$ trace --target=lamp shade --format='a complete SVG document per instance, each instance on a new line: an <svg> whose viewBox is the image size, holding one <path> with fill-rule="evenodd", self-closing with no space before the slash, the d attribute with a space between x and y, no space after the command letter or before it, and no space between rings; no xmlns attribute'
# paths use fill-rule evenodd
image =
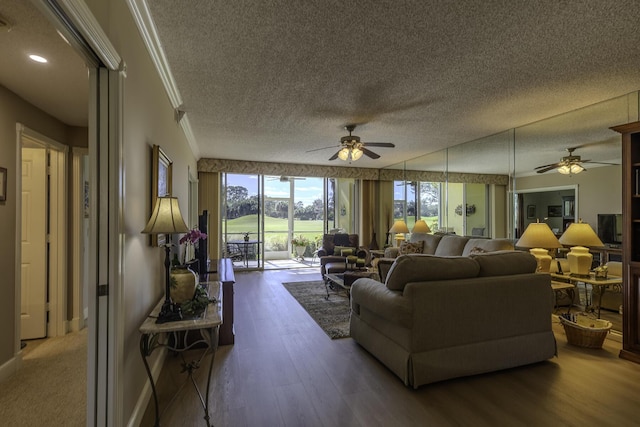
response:
<svg viewBox="0 0 640 427"><path fill-rule="evenodd" d="M564 245L571 246L598 247L604 246L602 242L598 237L590 225L579 220L577 223L571 223L564 233L560 236L559 242Z"/></svg>
<svg viewBox="0 0 640 427"><path fill-rule="evenodd" d="M540 248L549 249L558 248L562 246L552 231L546 223L537 222L529 224L527 228L521 237L516 243L516 247L531 248Z"/></svg>
<svg viewBox="0 0 640 427"><path fill-rule="evenodd" d="M180 212L179 204L177 197L157 197L155 205L152 214L142 233L149 234L164 234L185 233L189 231Z"/></svg>
<svg viewBox="0 0 640 427"><path fill-rule="evenodd" d="M569 267L571 274L581 276L587 276L592 266L592 261L593 257L589 252L588 247L598 247L603 246L602 242L588 223L584 223L580 219L578 223L571 223L559 240L563 245L572 246L571 251L566 255L569 262Z"/></svg>
<svg viewBox="0 0 640 427"><path fill-rule="evenodd" d="M426 223L425 221L420 219L421 220L417 220L411 232L414 233L430 233L431 231L429 227Z"/></svg>
<svg viewBox="0 0 640 427"><path fill-rule="evenodd" d="M404 220L396 220L392 226L389 231L389 233L407 233L410 231L409 230Z"/></svg>

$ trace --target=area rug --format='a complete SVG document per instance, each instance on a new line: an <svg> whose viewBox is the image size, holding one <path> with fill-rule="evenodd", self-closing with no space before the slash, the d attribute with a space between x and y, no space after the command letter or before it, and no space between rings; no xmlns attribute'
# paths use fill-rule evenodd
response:
<svg viewBox="0 0 640 427"><path fill-rule="evenodd" d="M295 282L283 283L283 285L307 312L325 332L331 339L335 339L349 337L350 302L344 291L339 293L329 290L330 296L328 300L326 298L326 290L323 281L312 281L308 282Z"/></svg>

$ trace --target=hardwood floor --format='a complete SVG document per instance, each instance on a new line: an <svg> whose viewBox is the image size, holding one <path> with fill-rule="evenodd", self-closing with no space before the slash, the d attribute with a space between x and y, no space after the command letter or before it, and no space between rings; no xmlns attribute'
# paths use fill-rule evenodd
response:
<svg viewBox="0 0 640 427"><path fill-rule="evenodd" d="M427 385L415 390L406 388L399 379L351 339L331 340L282 286L282 282L321 279L316 269L240 273L236 274L235 299L235 345L219 347L215 359L213 385L210 399L212 423L218 426L463 426L534 426L637 425L640 400L640 365L618 358L620 344L606 339L604 349L585 349L568 345L561 326L555 325L559 356L546 362L515 369ZM188 383L185 389L162 416L162 425L205 425L197 396ZM169 358L158 385L163 399L176 387L179 368L178 359ZM151 403L141 425L153 425ZM204 386L204 376L201 372L200 384Z"/></svg>

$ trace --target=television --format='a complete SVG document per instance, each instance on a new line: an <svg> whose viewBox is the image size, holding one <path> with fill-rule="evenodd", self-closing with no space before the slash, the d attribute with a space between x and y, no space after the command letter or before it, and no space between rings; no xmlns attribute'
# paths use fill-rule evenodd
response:
<svg viewBox="0 0 640 427"><path fill-rule="evenodd" d="M599 238L604 244L615 245L622 244L622 214L597 214L598 221L597 232Z"/></svg>

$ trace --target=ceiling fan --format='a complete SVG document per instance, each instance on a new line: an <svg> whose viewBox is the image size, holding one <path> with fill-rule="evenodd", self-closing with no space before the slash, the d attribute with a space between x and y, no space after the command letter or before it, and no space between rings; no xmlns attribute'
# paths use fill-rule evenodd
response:
<svg viewBox="0 0 640 427"><path fill-rule="evenodd" d="M291 182L289 181L296 180L305 180L306 178L301 177L285 176L281 176L279 177L274 177L267 179L270 181Z"/></svg>
<svg viewBox="0 0 640 427"><path fill-rule="evenodd" d="M566 148L569 155L562 157L560 161L556 163L535 167L536 173L544 173L556 169L562 174L577 174L587 169L582 164L587 163L609 165L617 165L616 163L600 162L589 160L581 160L581 156L573 155L573 153L578 147Z"/></svg>
<svg viewBox="0 0 640 427"><path fill-rule="evenodd" d="M381 156L365 147L384 147L391 148L395 147L396 144L384 142L362 142L359 136L351 134L356 129L356 124L350 124L345 126L345 128L350 134L340 138L340 148L334 155L329 158L330 161L339 158L345 161L358 160L363 154L373 159L377 159ZM316 151L334 147L335 146L330 146L307 151L308 152Z"/></svg>

